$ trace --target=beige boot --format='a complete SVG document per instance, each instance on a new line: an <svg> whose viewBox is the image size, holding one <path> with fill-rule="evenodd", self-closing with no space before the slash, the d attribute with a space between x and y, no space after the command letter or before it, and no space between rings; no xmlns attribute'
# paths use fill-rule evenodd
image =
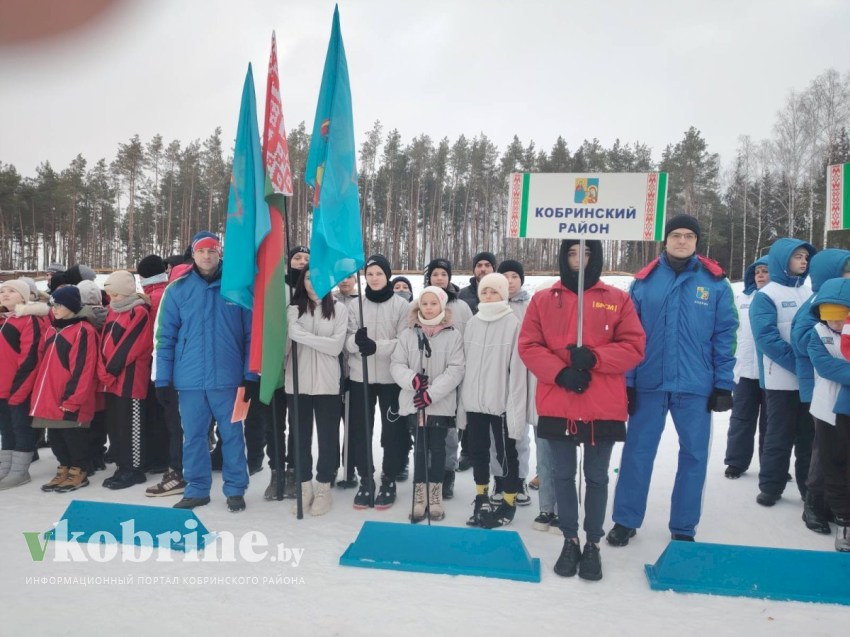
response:
<svg viewBox="0 0 850 637"><path fill-rule="evenodd" d="M414 503L411 521L416 522L422 521L425 517L427 494L425 483L414 483Z"/></svg>
<svg viewBox="0 0 850 637"><path fill-rule="evenodd" d="M31 451L16 451L12 453L11 471L0 481L0 490L4 490L19 486L31 482L31 477L28 470L32 461L33 455Z"/></svg>
<svg viewBox="0 0 850 637"><path fill-rule="evenodd" d="M68 478L69 467L59 465L55 476L47 483L41 486L42 491L49 492L53 491Z"/></svg>
<svg viewBox="0 0 850 637"><path fill-rule="evenodd" d="M309 512L314 499L313 485L311 481L305 481L301 483L302 503L303 511ZM297 498L291 507L292 514L297 515Z"/></svg>
<svg viewBox="0 0 850 637"><path fill-rule="evenodd" d="M442 502L442 483L438 482L430 484L429 504L430 506L430 519L436 521L443 520L445 516Z"/></svg>
<svg viewBox="0 0 850 637"><path fill-rule="evenodd" d="M62 483L55 487L54 491L58 493L63 493L73 491L83 487L89 486L89 482L87 478L87 472L77 467L71 467L66 478Z"/></svg>
<svg viewBox="0 0 850 637"><path fill-rule="evenodd" d="M314 499L309 511L312 516L320 516L329 512L331 508L332 502L331 485L328 483L317 482L314 492Z"/></svg>

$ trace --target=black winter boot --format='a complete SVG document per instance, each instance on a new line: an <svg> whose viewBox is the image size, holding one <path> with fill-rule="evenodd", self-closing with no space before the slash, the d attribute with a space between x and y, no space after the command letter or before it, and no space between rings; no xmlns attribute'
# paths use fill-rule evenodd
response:
<svg viewBox="0 0 850 637"><path fill-rule="evenodd" d="M579 577L586 580L597 581L602 579L602 572L600 552L599 546L590 542L587 542L582 553L578 573Z"/></svg>
<svg viewBox="0 0 850 637"><path fill-rule="evenodd" d="M453 492L455 481L455 472L450 470L445 470L444 477L442 485L442 497L444 500L453 499Z"/></svg>
<svg viewBox="0 0 850 637"><path fill-rule="evenodd" d="M472 516L466 522L467 525L476 527L481 526L481 518L482 514L489 513L492 509L488 494L486 493L476 496L474 503L474 508Z"/></svg>
<svg viewBox="0 0 850 637"><path fill-rule="evenodd" d="M636 535L636 530L633 528L626 527L616 522L614 526L606 537L607 541L611 546L620 547L628 545L630 539Z"/></svg>
<svg viewBox="0 0 850 637"><path fill-rule="evenodd" d="M554 566L554 572L558 575L564 577L572 577L576 575L579 562L582 557L581 548L577 538L565 538L563 547L560 555Z"/></svg>
<svg viewBox="0 0 850 637"><path fill-rule="evenodd" d="M804 501L804 509L802 515L802 519L808 529L820 534L831 534L831 529L826 517L823 513L824 507L823 498L816 496L809 490Z"/></svg>

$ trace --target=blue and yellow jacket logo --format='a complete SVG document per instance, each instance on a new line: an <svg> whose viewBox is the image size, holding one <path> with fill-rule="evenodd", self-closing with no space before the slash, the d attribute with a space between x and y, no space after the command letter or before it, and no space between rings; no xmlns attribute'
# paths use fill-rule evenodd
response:
<svg viewBox="0 0 850 637"><path fill-rule="evenodd" d="M710 290L707 288L699 285L696 289L696 299L703 301L707 301L710 296Z"/></svg>

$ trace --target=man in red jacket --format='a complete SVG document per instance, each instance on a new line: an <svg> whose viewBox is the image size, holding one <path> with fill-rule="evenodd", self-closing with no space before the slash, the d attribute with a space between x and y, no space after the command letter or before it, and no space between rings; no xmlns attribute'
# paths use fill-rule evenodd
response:
<svg viewBox="0 0 850 637"><path fill-rule="evenodd" d="M560 282L532 297L520 333L518 347L522 360L539 381L535 401L538 414L538 436L549 440L554 468L556 495L561 529L566 540L554 571L565 578L577 574L584 579L597 580L602 577L599 543L604 534L603 525L607 509L609 463L614 443L625 440L627 412L625 373L643 359L645 344L645 334L628 293L600 282L603 262L601 241L587 240L584 256L577 240L563 240L559 254ZM586 485L584 528L587 540L582 552L578 536L578 504L576 494L577 449L584 446L584 470ZM578 270L580 257L585 260L582 346L576 346L578 311Z"/></svg>

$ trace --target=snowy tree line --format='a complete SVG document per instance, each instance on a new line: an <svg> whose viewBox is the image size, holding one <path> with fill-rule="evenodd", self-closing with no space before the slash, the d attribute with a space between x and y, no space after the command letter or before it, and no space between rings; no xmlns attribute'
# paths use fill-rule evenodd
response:
<svg viewBox="0 0 850 637"><path fill-rule="evenodd" d="M717 260L735 277L778 236L793 235L824 246L825 167L850 160L850 77L828 69L802 90L791 91L776 116L772 138L759 141L743 134L734 159L725 171L699 130L692 126L679 141L667 145L656 162L646 143L616 141L608 148L594 138L571 151L561 135L550 149L538 148L534 141L523 142L516 136L503 152L485 133L435 140L424 133L405 143L399 132L376 121L362 140L359 156L362 225L366 252L385 253L396 268L416 270L435 256L447 257L464 270L475 252L486 249L522 260L528 271L557 269L557 242L553 240L513 240L505 238L509 173L514 172L642 172L657 170L669 172L668 215L684 210L698 217L703 227L702 252ZM85 263L102 268L133 266L142 255L180 253L198 229L224 230L232 157L225 156L219 128L204 141L165 143L160 134L145 143L137 136L119 145L114 160L90 164L80 155L58 173L47 160L40 165L34 178L23 178L12 165L0 162L0 268L40 269L52 261ZM303 179L310 138L304 122L287 132L296 192L290 201L289 217L293 243L308 242L312 194ZM657 253L657 245L639 242L606 242L606 266L614 270L635 271Z"/></svg>

